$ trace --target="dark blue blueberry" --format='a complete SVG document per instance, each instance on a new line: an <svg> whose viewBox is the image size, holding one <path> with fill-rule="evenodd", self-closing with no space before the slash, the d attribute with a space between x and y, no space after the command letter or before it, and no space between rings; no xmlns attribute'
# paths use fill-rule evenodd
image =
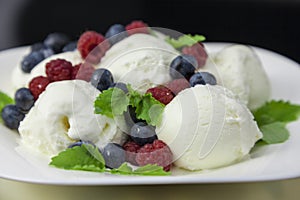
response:
<svg viewBox="0 0 300 200"><path fill-rule="evenodd" d="M193 75L195 70L197 67L197 61L193 56L189 55L179 55L171 62L170 67L170 74L173 79L185 78L188 80Z"/></svg>
<svg viewBox="0 0 300 200"><path fill-rule="evenodd" d="M211 74L207 72L198 72L196 73L191 77L189 82L192 87L198 84L199 84L206 85L204 84L216 85L216 81L215 77Z"/></svg>
<svg viewBox="0 0 300 200"><path fill-rule="evenodd" d="M100 68L95 70L91 77L91 84L99 90L102 91L107 89L112 85L114 81L113 82L113 77L110 71L106 69Z"/></svg>
<svg viewBox="0 0 300 200"><path fill-rule="evenodd" d="M63 47L70 42L70 40L68 36L62 33L55 32L48 35L44 41L44 44L48 47L54 50L55 53L59 53L61 52Z"/></svg>
<svg viewBox="0 0 300 200"><path fill-rule="evenodd" d="M126 84L121 82L116 82L118 83L113 83L110 87L110 88L114 88L115 87L120 89L126 94L129 92Z"/></svg>
<svg viewBox="0 0 300 200"><path fill-rule="evenodd" d="M6 105L2 110L1 115L5 125L9 128L11 129L15 129L17 130L19 126L21 121L24 119L25 115L26 114L22 113L20 109L15 105Z"/></svg>
<svg viewBox="0 0 300 200"><path fill-rule="evenodd" d="M142 146L148 143L151 143L158 138L157 137L155 130L155 127L147 124L148 123L143 122L139 122L135 124L134 124L131 129L130 134L132 140L139 145Z"/></svg>
<svg viewBox="0 0 300 200"><path fill-rule="evenodd" d="M55 54L55 53L51 48L47 47L43 48L39 50L44 56L44 59L49 57Z"/></svg>
<svg viewBox="0 0 300 200"><path fill-rule="evenodd" d="M112 25L108 30L105 35L105 36L109 41L111 44L112 45L120 41L128 36L128 35L124 26L120 24L114 24L116 25Z"/></svg>
<svg viewBox="0 0 300 200"><path fill-rule="evenodd" d="M22 112L27 113L34 104L34 98L32 94L28 88L21 88L16 91L14 99L15 99L15 103L16 105Z"/></svg>
<svg viewBox="0 0 300 200"><path fill-rule="evenodd" d="M146 121L137 118L136 115L136 108L131 106L130 104L127 108L127 109L124 113L124 117L126 124L129 128L130 130L133 126L133 125L139 122L144 122Z"/></svg>
<svg viewBox="0 0 300 200"><path fill-rule="evenodd" d="M22 71L26 73L30 73L33 68L40 62L45 58L43 53L40 51L34 51L32 52L28 55L24 57L21 63L21 67Z"/></svg>
<svg viewBox="0 0 300 200"><path fill-rule="evenodd" d="M88 141L84 141L80 140L76 142L69 145L68 148L72 148L76 146L82 146L84 144L89 144L95 146L92 142Z"/></svg>
<svg viewBox="0 0 300 200"><path fill-rule="evenodd" d="M104 148L102 152L101 152L105 161L106 167L111 168L117 168L121 166L126 160L125 159L125 152L123 148L118 144L114 143L108 143Z"/></svg>
<svg viewBox="0 0 300 200"><path fill-rule="evenodd" d="M39 42L37 43L36 43L32 45L31 46L31 52L36 51L38 51L44 48L45 48L47 47L43 44L45 43Z"/></svg>
<svg viewBox="0 0 300 200"><path fill-rule="evenodd" d="M69 43L63 47L62 52L74 51L77 47L77 41L73 41Z"/></svg>

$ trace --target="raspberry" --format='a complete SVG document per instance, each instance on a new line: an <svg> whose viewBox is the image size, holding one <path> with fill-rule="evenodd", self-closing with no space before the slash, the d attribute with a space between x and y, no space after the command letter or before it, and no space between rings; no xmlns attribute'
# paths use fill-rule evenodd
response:
<svg viewBox="0 0 300 200"><path fill-rule="evenodd" d="M136 161L140 167L149 164L156 164L163 167L165 171L169 171L171 167L172 163L173 156L171 151L170 149L163 141L159 140L155 140L152 144L147 144L140 148L136 156Z"/></svg>
<svg viewBox="0 0 300 200"><path fill-rule="evenodd" d="M125 150L126 157L126 161L134 165L138 165L135 160L136 159L136 155L138 151L140 148L140 146L136 143L132 141L128 141L130 142L126 142L123 146L124 151Z"/></svg>
<svg viewBox="0 0 300 200"><path fill-rule="evenodd" d="M179 79L175 79L170 82L166 83L165 86L170 89L173 93L174 94L176 95L183 90L190 87L189 80L188 82L185 78L181 78Z"/></svg>
<svg viewBox="0 0 300 200"><path fill-rule="evenodd" d="M72 79L75 79L84 80L88 82L90 81L92 75L95 70L93 66L90 64L86 62L87 63L81 63L74 66L72 70Z"/></svg>
<svg viewBox="0 0 300 200"><path fill-rule="evenodd" d="M50 82L48 78L43 76L39 76L34 78L30 81L29 85L29 89L32 94L33 95L35 100L37 100L40 94L45 90L47 86Z"/></svg>
<svg viewBox="0 0 300 200"><path fill-rule="evenodd" d="M77 47L83 59L87 59L91 63L95 64L99 63L104 54L109 48L109 43L106 41L104 36L94 31L85 31L80 37L77 44ZM102 43L101 44L101 45L98 44Z"/></svg>
<svg viewBox="0 0 300 200"><path fill-rule="evenodd" d="M125 27L129 35L131 35L137 33L142 33L147 34L149 33L149 29L147 24L142 21L133 21Z"/></svg>
<svg viewBox="0 0 300 200"><path fill-rule="evenodd" d="M156 86L158 87L151 88L146 91L146 93L151 93L154 98L162 103L166 105L174 98L174 95L172 91L168 88L164 86Z"/></svg>
<svg viewBox="0 0 300 200"><path fill-rule="evenodd" d="M208 54L207 54L203 44L201 43L197 43L191 46L187 46L182 49L182 53L184 54L191 55L195 57L198 63L198 67L203 67L205 65Z"/></svg>
<svg viewBox="0 0 300 200"><path fill-rule="evenodd" d="M48 79L52 82L56 81L69 80L72 78L72 68L73 68L71 63L63 59L58 59L50 61L46 65L46 72Z"/></svg>

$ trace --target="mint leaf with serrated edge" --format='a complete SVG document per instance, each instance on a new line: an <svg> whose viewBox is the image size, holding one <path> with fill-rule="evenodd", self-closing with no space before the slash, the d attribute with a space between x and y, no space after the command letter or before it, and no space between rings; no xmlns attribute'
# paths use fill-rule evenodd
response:
<svg viewBox="0 0 300 200"><path fill-rule="evenodd" d="M297 120L300 115L300 105L292 104L287 101L278 100L280 101L271 100L273 101L268 102L253 112L254 117L260 129L263 134L263 138L261 140L268 144L281 143L285 141L289 138L289 132L286 126L288 123Z"/></svg>
<svg viewBox="0 0 300 200"><path fill-rule="evenodd" d="M90 144L82 144L81 146L77 146L70 148L67 149L61 152L56 156L52 157L51 160L50 165L60 168L71 170L82 170L86 171L103 172L105 171L105 164L104 159L100 152L99 152L98 148Z"/></svg>
<svg viewBox="0 0 300 200"><path fill-rule="evenodd" d="M123 163L120 167L116 169L112 169L110 172L113 174L128 175L135 175L154 176L164 176L172 174L170 173L172 172L167 172L163 170L163 167L156 165L150 164L143 166L136 168L138 169L133 170L127 163Z"/></svg>
<svg viewBox="0 0 300 200"><path fill-rule="evenodd" d="M130 105L136 108L135 110L137 118L144 120L149 124L154 126L158 125L161 120L162 115L165 105L156 100L151 94L147 93L143 95L136 91L132 89L131 85L127 85L128 91L127 95L121 89L115 88L111 88L102 92L97 98L94 103L95 111L96 114L101 114L111 118L115 116L123 114L127 109L129 105Z"/></svg>
<svg viewBox="0 0 300 200"><path fill-rule="evenodd" d="M186 34L181 36L176 39L170 37L166 37L165 41L171 45L176 49L178 49L185 46L191 46L199 42L203 42L206 38L202 35L194 35L194 36L190 34Z"/></svg>
<svg viewBox="0 0 300 200"><path fill-rule="evenodd" d="M14 104L14 99L12 98L6 94L4 92L0 91L0 113L1 113L3 108L7 105L12 104ZM1 115L0 116L0 122L2 123L3 121Z"/></svg>

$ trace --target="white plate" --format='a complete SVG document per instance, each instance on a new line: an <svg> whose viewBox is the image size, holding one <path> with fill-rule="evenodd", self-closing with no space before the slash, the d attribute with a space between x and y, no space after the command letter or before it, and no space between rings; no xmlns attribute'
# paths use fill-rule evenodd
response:
<svg viewBox="0 0 300 200"><path fill-rule="evenodd" d="M131 176L123 176L89 172L63 170L49 167L43 159L39 160L34 158L25 159L16 152L17 142L18 135L0 124L0 177L15 180L35 183L48 184L75 185L121 185L144 184L173 184L196 183L215 183L242 182L275 180L300 177L300 136L299 132L300 126L300 121L289 124L288 128L290 131L291 135L288 141L282 144L271 145L256 149L251 154L251 159L226 167L210 171L202 172L194 172L176 171L170 176L159 177ZM261 59L271 81L273 92L273 99L279 99L290 100L291 102L300 104L300 68L298 64L287 58L273 52L259 48L254 48ZM22 47L0 52L0 90L7 92L11 89L10 80L10 76L14 67L22 59L27 47ZM206 43L209 52L218 50L228 44L222 43Z"/></svg>

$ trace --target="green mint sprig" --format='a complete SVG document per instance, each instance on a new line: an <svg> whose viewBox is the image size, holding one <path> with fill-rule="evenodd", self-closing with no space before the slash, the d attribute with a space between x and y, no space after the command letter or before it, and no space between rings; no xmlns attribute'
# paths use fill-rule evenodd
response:
<svg viewBox="0 0 300 200"><path fill-rule="evenodd" d="M201 35L197 35L197 34L193 36L194 35L188 34L186 35L180 36L180 37L176 39L169 37L171 36L166 37L165 41L171 45L176 49L179 49L185 46L191 46L199 42L202 42L206 40L205 36Z"/></svg>
<svg viewBox="0 0 300 200"><path fill-rule="evenodd" d="M153 98L151 94L147 93L143 95L132 89L130 85L127 85L128 90L127 94L119 88L110 88L102 92L97 98L94 103L95 113L104 115L111 118L123 114L127 110L128 106L135 107L136 117L139 119L145 120L147 123L155 126L159 124L161 120L162 115L165 105L161 103L154 98Z"/></svg>
<svg viewBox="0 0 300 200"><path fill-rule="evenodd" d="M273 101L268 102L264 105L253 112L254 117L263 135L262 141L268 144L273 144L285 142L289 137L289 132L286 126L289 123L295 121L299 118L300 114L300 105L291 104L290 102L286 102L281 100L279 101L271 100Z"/></svg>
<svg viewBox="0 0 300 200"><path fill-rule="evenodd" d="M112 174L127 175L133 175L156 176L161 176L170 175L170 172L165 172L161 166L154 165L150 164L140 167L134 170L127 163L123 163L119 168L113 169L109 169L105 167L105 161L103 157L98 148L90 144L85 144L69 148L64 151L60 152L57 156L52 157L51 161L49 165L59 168L70 170L78 170L96 172L107 172Z"/></svg>

